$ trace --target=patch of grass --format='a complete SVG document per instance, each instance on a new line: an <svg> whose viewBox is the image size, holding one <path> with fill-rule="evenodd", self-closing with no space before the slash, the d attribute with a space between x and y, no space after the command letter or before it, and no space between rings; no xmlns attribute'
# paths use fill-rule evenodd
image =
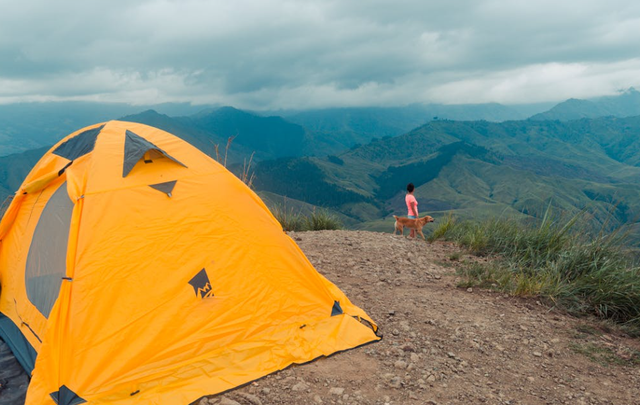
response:
<svg viewBox="0 0 640 405"><path fill-rule="evenodd" d="M330 213L326 210L322 209L314 209L309 215L304 218L305 230L317 231L318 230L335 230L342 229L342 224L340 220L335 216Z"/></svg>
<svg viewBox="0 0 640 405"><path fill-rule="evenodd" d="M592 361L604 366L614 365L627 366L634 366L640 364L640 352L632 349L626 349L617 353L610 348L590 342L584 343L571 342L568 347L575 353L584 355Z"/></svg>
<svg viewBox="0 0 640 405"><path fill-rule="evenodd" d="M434 229L428 239L429 243L444 237L453 229L456 223L455 217L450 212L444 217L438 221L438 226Z"/></svg>
<svg viewBox="0 0 640 405"><path fill-rule="evenodd" d="M300 231L304 230L305 223L304 218L300 212L295 212L292 208L288 210L284 207L277 206L272 209L272 212L275 217L280 223L283 228L283 230L288 232L293 231Z"/></svg>
<svg viewBox="0 0 640 405"><path fill-rule="evenodd" d="M434 261L434 263L442 267L449 268L455 268L456 266L457 265L448 261L442 261L436 260L438 261Z"/></svg>
<svg viewBox="0 0 640 405"><path fill-rule="evenodd" d="M491 264L474 264L461 270L464 286L474 285L498 289L518 296L538 296L543 297L574 314L590 314L622 324L633 330L640 330L640 268L625 249L625 234L619 230L610 234L585 232L581 214L565 220L551 218L548 211L540 221L524 223L513 219L494 219L483 222L457 222L452 216L443 220L441 226L434 231L434 238L454 241L477 256L492 256Z"/></svg>
<svg viewBox="0 0 640 405"><path fill-rule="evenodd" d="M342 229L342 224L339 219L327 211L322 209L315 209L307 215L303 215L300 211L297 211L284 207L277 206L272 209L272 213L282 226L284 231L305 231L328 230L333 230Z"/></svg>
<svg viewBox="0 0 640 405"><path fill-rule="evenodd" d="M464 288L476 286L479 287L493 289L500 291L508 291L513 281L513 278L511 274L507 272L502 272L501 269L495 267L489 264L472 263L457 269L457 274L463 278L457 285Z"/></svg>
<svg viewBox="0 0 640 405"><path fill-rule="evenodd" d="M456 252L449 255L449 260L452 261L459 261L461 256L461 254L460 252Z"/></svg>
<svg viewBox="0 0 640 405"><path fill-rule="evenodd" d="M603 332L597 329L592 326L585 324L581 324L576 327L576 331L580 334L584 336L584 335L599 336L603 335Z"/></svg>

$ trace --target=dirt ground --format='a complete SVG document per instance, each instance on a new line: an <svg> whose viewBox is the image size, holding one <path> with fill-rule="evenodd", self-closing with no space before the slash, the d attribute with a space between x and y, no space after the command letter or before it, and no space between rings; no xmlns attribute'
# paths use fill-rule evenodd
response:
<svg viewBox="0 0 640 405"><path fill-rule="evenodd" d="M378 323L384 338L379 342L345 352L304 365L292 367L225 394L203 399L200 404L243 405L292 404L623 404L640 404L640 365L636 362L640 341L610 330L594 320L577 319L550 309L533 299L516 298L485 290L458 288L455 268L465 261L478 260L449 243L426 243L384 233L357 231L322 231L290 233L318 270L340 287L355 304L360 306Z"/></svg>

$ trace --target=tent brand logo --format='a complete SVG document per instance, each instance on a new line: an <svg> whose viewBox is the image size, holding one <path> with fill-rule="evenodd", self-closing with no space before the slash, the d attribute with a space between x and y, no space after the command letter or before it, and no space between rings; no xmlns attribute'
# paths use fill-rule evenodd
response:
<svg viewBox="0 0 640 405"><path fill-rule="evenodd" d="M194 289L196 295L203 299L208 297L212 297L214 296L210 282L207 274L204 268L189 281L189 283Z"/></svg>

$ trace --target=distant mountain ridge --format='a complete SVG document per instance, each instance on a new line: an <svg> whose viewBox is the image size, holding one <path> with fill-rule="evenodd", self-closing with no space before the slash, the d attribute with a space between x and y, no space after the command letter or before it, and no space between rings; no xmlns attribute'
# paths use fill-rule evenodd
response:
<svg viewBox="0 0 640 405"><path fill-rule="evenodd" d="M69 101L71 102L41 102L21 103L0 105L0 156L6 155L53 144L70 133L89 125L114 119L131 113L151 108L148 106L134 106L122 103L106 103ZM155 110L174 115L189 114L197 112L191 106L185 103L166 103L152 106Z"/></svg>
<svg viewBox="0 0 640 405"><path fill-rule="evenodd" d="M138 106L120 103L76 102L35 102L0 105L0 156L52 144L64 136L85 126L126 116L162 122L158 117L144 117L146 111L152 110L169 118L183 120L181 124L165 122L168 126L184 127L189 125L183 121L198 121L207 116L224 115L225 109L229 120L234 120L239 132L243 132L243 139L248 136L247 130L257 130L258 117L266 118L279 116L288 123L303 126L305 134L301 146L304 154L328 154L341 152L357 144L364 144L375 138L402 134L437 117L452 119L476 119L497 120L525 118L525 111L544 111L540 105L506 106L495 104L461 105L415 105L404 107L341 108L267 113L246 111L231 107L209 106L196 106L185 103L168 103L150 106ZM212 127L198 128L205 132L236 133L223 122L211 122ZM273 117L273 123L266 122L265 130L278 128ZM301 145L294 143L286 146L294 149ZM260 139L257 134L252 134L254 142ZM273 150L268 154L273 155L281 152ZM197 128L189 128L188 133Z"/></svg>
<svg viewBox="0 0 640 405"><path fill-rule="evenodd" d="M531 117L532 120L556 120L565 121L586 118L593 118L609 116L621 117L640 116L640 92L634 88L630 88L616 96L608 96L602 97L592 100L570 99L558 104L546 112L536 114Z"/></svg>
<svg viewBox="0 0 640 405"><path fill-rule="evenodd" d="M349 147L354 145L367 143L373 139L403 134L430 121L446 119L465 121L483 120L495 122L524 119L529 117L532 111L542 111L546 105L508 106L496 103L466 104L452 105L430 104L414 104L402 107L362 107L321 109L298 112L283 112L282 115L288 120L299 124L312 131L329 135L341 143Z"/></svg>
<svg viewBox="0 0 640 405"><path fill-rule="evenodd" d="M21 153L0 157L0 201L17 191L31 169L50 148L50 146L26 151Z"/></svg>
<svg viewBox="0 0 640 405"><path fill-rule="evenodd" d="M256 160L271 159L288 156L302 156L310 140L304 128L298 125L286 121L280 117L262 117L229 107L224 107L184 117L172 117L150 110L137 114L123 117L122 120L141 123L153 126L171 133L184 139L206 153L215 157L215 149L216 145L221 156L228 152L228 163L240 162L244 159L248 159L254 152ZM227 151L226 147L231 137L231 145Z"/></svg>
<svg viewBox="0 0 640 405"><path fill-rule="evenodd" d="M85 126L125 116L140 120L163 121L152 117L144 117L144 111L151 110L170 118L183 120L180 124L164 121L168 126L189 127L184 121L197 121L206 116L228 113L228 119L235 120L236 129L230 128L228 123L210 122L212 127L190 128L184 133L199 132L216 132L222 134L243 133L242 137L250 144L262 138L253 133L253 140L247 139L249 130L259 130L256 116L264 118L279 116L287 122L301 126L304 132L303 140L294 140L288 151L272 150L265 155L272 156L280 154L296 155L296 148L302 148L302 154L309 155L336 154L354 146L369 143L372 139L400 135L428 122L445 119L469 121L482 120L497 122L530 118L534 120L568 120L606 116L626 117L640 114L640 92L632 88L617 95L590 100L570 99L549 109L551 105L547 103L515 105L502 105L497 103L448 105L436 104L414 104L401 107L362 107L315 109L304 111L276 111L269 113L244 111L231 107L209 106L197 106L186 103L168 103L150 106L138 106L121 103L75 102L37 102L0 105L0 156L53 144L63 136ZM271 129L277 129L275 136L280 132L276 123L261 122L266 133ZM253 148L260 150L266 149L264 144ZM293 128L289 128L283 132L290 135Z"/></svg>

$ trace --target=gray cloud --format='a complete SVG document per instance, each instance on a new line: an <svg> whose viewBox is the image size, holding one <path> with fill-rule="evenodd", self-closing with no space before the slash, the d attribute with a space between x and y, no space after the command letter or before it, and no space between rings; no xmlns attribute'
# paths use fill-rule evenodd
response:
<svg viewBox="0 0 640 405"><path fill-rule="evenodd" d="M482 102L522 103L604 95L632 86L640 86L640 3L632 1L532 1L466 0L444 1L401 0L391 1L292 1L282 0L194 1L43 1L12 2L0 0L0 102L71 99L147 103L186 101L198 104L228 104L246 108L260 109L366 105L399 105L417 102L467 103Z"/></svg>

